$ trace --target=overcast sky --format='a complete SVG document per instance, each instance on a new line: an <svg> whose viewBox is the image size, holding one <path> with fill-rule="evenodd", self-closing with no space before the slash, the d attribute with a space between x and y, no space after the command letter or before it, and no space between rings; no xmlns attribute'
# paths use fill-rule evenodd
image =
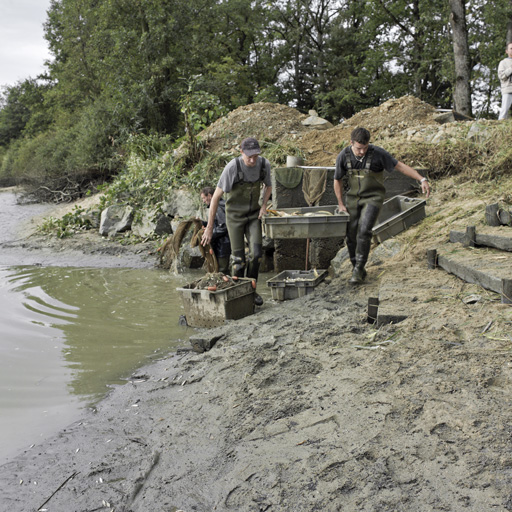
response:
<svg viewBox="0 0 512 512"><path fill-rule="evenodd" d="M43 36L43 24L46 19L46 12L50 4L50 0L0 0L0 86L14 84L29 77L35 77L44 70L44 61L50 58L46 42Z"/></svg>

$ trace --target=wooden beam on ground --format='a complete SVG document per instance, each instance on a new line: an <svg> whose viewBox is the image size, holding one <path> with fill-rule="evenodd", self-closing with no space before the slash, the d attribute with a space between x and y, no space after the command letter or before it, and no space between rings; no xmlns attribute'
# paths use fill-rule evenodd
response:
<svg viewBox="0 0 512 512"><path fill-rule="evenodd" d="M481 246L499 249L505 251L512 252L512 237L475 233L474 242L475 246ZM449 240L453 243L459 243L466 244L468 232L450 231Z"/></svg>
<svg viewBox="0 0 512 512"><path fill-rule="evenodd" d="M501 295L503 303L512 303L512 255L507 253L501 253L493 249L468 249L464 248L447 250L446 245L441 252L438 249L438 254L437 263L439 267L469 283L477 284L488 290L493 291Z"/></svg>

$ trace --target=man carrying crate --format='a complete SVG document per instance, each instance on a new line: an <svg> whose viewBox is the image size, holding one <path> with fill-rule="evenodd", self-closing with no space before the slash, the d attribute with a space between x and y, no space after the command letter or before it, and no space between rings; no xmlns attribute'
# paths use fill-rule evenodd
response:
<svg viewBox="0 0 512 512"><path fill-rule="evenodd" d="M215 219L220 199L226 192L226 220L231 246L233 267L232 276L258 279L260 261L263 253L262 246L262 235L261 218L266 212L266 207L272 191L269 161L260 156L261 151L258 141L254 138L250 137L243 140L241 144L241 156L230 161L223 170L216 188L211 200L208 221L201 243L205 245L210 242L212 238ZM259 295L255 294L255 305L263 305L263 299ZM249 246L249 254L246 262L245 249L245 237ZM263 197L260 205L260 194L263 187Z"/></svg>
<svg viewBox="0 0 512 512"><path fill-rule="evenodd" d="M423 192L428 198L430 194L430 186L426 177L421 176L416 170L397 160L381 147L369 145L370 133L366 128L358 127L351 132L351 144L342 150L337 157L334 178L334 189L338 202L338 207L340 211L348 212L350 216L346 238L346 243L353 270L350 280L350 284L361 284L366 276L365 266L367 262L370 250L372 235L372 230L375 224L385 197L384 170L390 172L395 169L407 176L419 181ZM343 200L344 181L347 189L345 201L346 205Z"/></svg>

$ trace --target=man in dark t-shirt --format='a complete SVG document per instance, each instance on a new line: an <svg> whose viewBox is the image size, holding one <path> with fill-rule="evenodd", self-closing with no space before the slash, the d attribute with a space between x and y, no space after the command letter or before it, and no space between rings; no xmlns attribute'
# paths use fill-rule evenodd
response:
<svg viewBox="0 0 512 512"><path fill-rule="evenodd" d="M427 178L423 177L414 169L392 157L387 151L377 146L369 145L370 133L366 128L358 127L351 132L351 145L343 149L337 157L334 178L334 189L338 202L339 210L348 212L350 216L346 238L346 244L353 267L353 271L349 283L358 284L362 283L366 275L365 267L369 254L373 229L385 197L384 170L390 172L395 169L407 176L419 181L423 192L428 198L430 194L430 188ZM343 197L344 182L347 189L345 203Z"/></svg>

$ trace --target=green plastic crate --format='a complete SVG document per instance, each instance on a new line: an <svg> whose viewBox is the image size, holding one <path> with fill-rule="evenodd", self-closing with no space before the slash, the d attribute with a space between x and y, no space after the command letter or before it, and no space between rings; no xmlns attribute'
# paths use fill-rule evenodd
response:
<svg viewBox="0 0 512 512"><path fill-rule="evenodd" d="M322 282L327 276L327 270L310 271L294 270L288 270L280 273L276 276L267 281L267 286L271 288L272 298L275 300L281 301L298 298L313 292L316 286Z"/></svg>
<svg viewBox="0 0 512 512"><path fill-rule="evenodd" d="M254 295L255 291L252 283L253 279L240 278L238 283L233 286L222 290L212 291L201 289L192 289L189 284L177 290L181 296L185 312L186 321L189 326L196 327L217 327L223 325L226 320L234 320L239 319L254 313Z"/></svg>
<svg viewBox="0 0 512 512"><path fill-rule="evenodd" d="M338 210L336 205L296 208L289 208L278 210L290 215L284 217L265 215L262 218L263 229L266 236L273 239L286 239L341 238L346 235L347 226L349 218L348 214L344 212L334 213ZM308 216L308 214L317 213L324 211L330 214L316 216Z"/></svg>
<svg viewBox="0 0 512 512"><path fill-rule="evenodd" d="M418 198L411 198L404 196L396 196L384 202L377 220L377 224L372 231L374 239L380 243L404 231L414 224L424 219L426 215L425 211L426 201Z"/></svg>

